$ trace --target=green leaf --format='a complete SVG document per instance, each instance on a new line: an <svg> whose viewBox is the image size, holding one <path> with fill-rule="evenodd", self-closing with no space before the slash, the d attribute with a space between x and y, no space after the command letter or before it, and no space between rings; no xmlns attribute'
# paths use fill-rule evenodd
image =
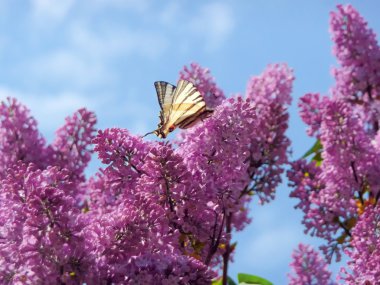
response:
<svg viewBox="0 0 380 285"><path fill-rule="evenodd" d="M312 161L314 161L316 165L317 166L321 166L323 159L321 153L322 152L317 152L319 153L316 153L312 159Z"/></svg>
<svg viewBox="0 0 380 285"><path fill-rule="evenodd" d="M245 285L249 284L254 285L274 285L271 282L261 277L253 275L241 273L238 274L238 279L239 285Z"/></svg>
<svg viewBox="0 0 380 285"><path fill-rule="evenodd" d="M233 242L235 243L230 244L230 251L232 252L236 249L237 243L238 242Z"/></svg>
<svg viewBox="0 0 380 285"><path fill-rule="evenodd" d="M216 279L218 280L213 280L212 283L212 285L222 285L222 279Z"/></svg>
<svg viewBox="0 0 380 285"><path fill-rule="evenodd" d="M314 153L316 154L320 152L322 149L323 148L321 143L320 140L317 140L314 144L302 157L303 158L305 158L309 156Z"/></svg>
<svg viewBox="0 0 380 285"><path fill-rule="evenodd" d="M212 285L222 285L222 278L212 281ZM237 285L232 278L228 277L227 280L227 284L230 285Z"/></svg>

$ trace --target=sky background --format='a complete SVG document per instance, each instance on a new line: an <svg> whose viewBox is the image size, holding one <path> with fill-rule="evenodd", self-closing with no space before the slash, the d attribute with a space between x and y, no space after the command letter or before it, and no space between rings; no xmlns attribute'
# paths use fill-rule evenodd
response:
<svg viewBox="0 0 380 285"><path fill-rule="evenodd" d="M17 98L29 107L34 117L38 120L41 132L51 141L57 128L63 124L64 118L83 106L96 112L98 119L98 128L118 127L129 129L132 133L142 134L157 128L159 108L153 84L157 79L175 83L183 66L195 61L210 69L218 84L227 94L244 93L249 77L261 73L268 64L285 62L294 70L296 78L292 94L293 103L290 109L290 126L287 133L292 141L292 159L299 158L314 142L306 136L305 127L297 114L297 102L299 97L308 92L327 94L334 83L330 73L331 67L335 65L329 31L329 12L335 9L339 1L284 1L276 0L208 1L86 0L78 1L66 0L4 1L0 2L0 100L10 96ZM301 242L318 245L321 241L304 235L301 220L301 212L293 208L297 201L288 198L290 190L285 183L278 188L276 200L267 205L259 206L255 200L251 205L253 222L242 232L233 236L238 242L235 261L231 266L230 275L235 278L238 272L257 274L269 279L276 284L286 284L292 250ZM361 13L376 33L380 33L379 0L363 1L349 1ZM95 156L87 174L94 173L99 164ZM340 265L335 265L331 267L336 273Z"/></svg>

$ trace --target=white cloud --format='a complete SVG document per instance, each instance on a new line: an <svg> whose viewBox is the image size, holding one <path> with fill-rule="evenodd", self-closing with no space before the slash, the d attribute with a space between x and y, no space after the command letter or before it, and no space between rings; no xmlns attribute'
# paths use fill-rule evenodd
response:
<svg viewBox="0 0 380 285"><path fill-rule="evenodd" d="M80 108L85 107L90 110L94 110L96 108L99 101L90 99L81 94L70 92L62 92L57 94L38 96L34 94L28 94L13 90L3 86L0 86L0 100L3 100L8 97L13 97L26 106L30 110L31 114L38 122L38 124L42 133L47 133L51 134L59 127L64 124L64 119L72 114Z"/></svg>
<svg viewBox="0 0 380 285"><path fill-rule="evenodd" d="M78 92L65 91L52 94L47 94L39 95L22 92L4 86L0 86L0 101L4 100L8 97L16 98L20 103L24 105L30 110L30 114L37 120L40 132L49 138L52 138L55 131L64 124L64 120L67 116L71 116L77 110L84 107L89 110L95 112L98 118L98 128L107 128L113 125L119 127L127 128L134 133L143 134L151 130L145 115L144 117L140 114L154 114L150 110L151 106L146 105L136 98L138 95L132 90L127 90L125 97L121 100L108 94L91 94L91 97Z"/></svg>
<svg viewBox="0 0 380 285"><path fill-rule="evenodd" d="M45 24L48 27L52 22L56 23L61 21L65 19L73 5L75 4L75 0L31 0L32 8L32 14L34 21ZM46 20L49 20L47 25Z"/></svg>
<svg viewBox="0 0 380 285"><path fill-rule="evenodd" d="M24 69L28 72L28 76L39 80L43 79L49 82L67 82L69 87L78 88L110 84L119 79L111 70L114 59L127 58L138 56L145 60L154 60L159 58L171 48L180 53L187 53L200 41L205 51L213 51L219 48L228 38L234 27L233 13L226 3L207 3L194 8L197 10L191 13L185 8L183 3L171 2L165 5L158 5L160 10L156 12L151 2L145 1L129 0L125 1L117 0L108 1L102 0L95 0L94 5L98 8L90 7L85 15L68 20L67 16L77 2L70 0L32 0L32 13L36 19L41 19L40 23L49 26L51 22L62 22L66 25L60 25L59 32L62 38L62 44L30 59L22 62L18 68ZM149 20L149 26L145 27L146 22L142 20L130 26L128 22L122 23L107 21L94 25L93 21L96 17L95 10L100 7L122 8L143 13Z"/></svg>
<svg viewBox="0 0 380 285"><path fill-rule="evenodd" d="M149 0L92 0L91 3L92 6L97 6L97 8L102 9L105 7L109 7L116 8L120 9L120 8L124 9L133 10L141 13L145 12L150 8L150 4Z"/></svg>
<svg viewBox="0 0 380 285"><path fill-rule="evenodd" d="M201 7L199 13L195 17L190 20L189 25L189 30L192 32L193 36L198 36L202 38L205 42L206 46L205 45L206 50L211 51L218 49L228 38L234 28L234 17L232 12L231 7L224 3L208 3Z"/></svg>
<svg viewBox="0 0 380 285"><path fill-rule="evenodd" d="M77 22L71 26L69 34L69 40L72 45L86 54L86 56L92 56L99 60L117 56L125 56L138 55L150 58L155 58L161 55L166 49L169 43L162 33L158 33L150 30L135 30L128 27L106 27L100 28L96 31L90 29L83 23Z"/></svg>
<svg viewBox="0 0 380 285"><path fill-rule="evenodd" d="M61 83L65 82L69 87L80 88L90 86L110 84L119 78L114 73L111 64L109 60L134 56L140 56L144 59L152 60L159 57L165 52L169 44L164 35L156 32L147 30L139 31L127 28L118 27L113 29L107 28L96 30L90 28L83 22L78 21L73 23L68 27L65 45L58 49L49 51L22 63L18 68L26 71L29 75L38 80L42 80L57 82Z"/></svg>
<svg viewBox="0 0 380 285"><path fill-rule="evenodd" d="M64 84L68 87L79 87L94 86L98 84L103 84L111 82L113 78L111 72L107 70L103 62L96 60L92 60L84 53L69 49L62 49L43 54L42 56L34 58L27 62L23 63L23 67L27 73L32 75L35 80L43 80L49 82Z"/></svg>
<svg viewBox="0 0 380 285"><path fill-rule="evenodd" d="M173 34L171 44L176 46L181 52L187 52L196 45L203 47L204 51L212 52L220 48L227 40L233 31L235 24L234 15L232 9L228 4L220 2L207 3L196 6L191 10L186 7L184 3L176 2L171 2L165 6L162 6L157 14L158 16L158 21L169 34Z"/></svg>

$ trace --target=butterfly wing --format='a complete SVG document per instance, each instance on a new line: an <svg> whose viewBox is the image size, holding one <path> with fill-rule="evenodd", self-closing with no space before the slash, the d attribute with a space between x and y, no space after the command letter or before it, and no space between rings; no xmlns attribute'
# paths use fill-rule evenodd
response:
<svg viewBox="0 0 380 285"><path fill-rule="evenodd" d="M206 105L204 99L200 93L191 82L184 80L179 80L176 88L173 95L173 99L169 113L168 124L171 125L177 126L181 128L186 128L190 126L198 120L202 114L206 112Z"/></svg>
<svg viewBox="0 0 380 285"><path fill-rule="evenodd" d="M163 114L169 115L169 113L173 100L174 90L175 92L176 87L173 85L167 82L163 81L158 81L154 83L157 94L157 96L161 110L165 113Z"/></svg>
<svg viewBox="0 0 380 285"><path fill-rule="evenodd" d="M192 116L188 117L182 121L178 124L178 127L182 129L186 129L191 127L195 125L198 121L210 117L213 112L213 110L209 110L205 108L201 108L197 113Z"/></svg>
<svg viewBox="0 0 380 285"><path fill-rule="evenodd" d="M172 105L174 92L176 88L175 86L167 82L163 81L158 81L154 83L157 94L158 101L161 108L160 114L159 119L160 117L160 122L158 125L158 129L154 132L160 137L165 137L166 135L163 131L164 126L167 124L169 118L171 106Z"/></svg>

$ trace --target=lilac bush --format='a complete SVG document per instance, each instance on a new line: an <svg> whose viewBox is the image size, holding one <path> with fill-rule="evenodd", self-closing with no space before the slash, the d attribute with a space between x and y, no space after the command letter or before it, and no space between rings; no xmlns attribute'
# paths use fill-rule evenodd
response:
<svg viewBox="0 0 380 285"><path fill-rule="evenodd" d="M322 96L317 93L310 93L303 96L299 103L301 117L308 126L308 134L316 139L316 145L302 158L292 163L292 168L287 172L292 189L291 196L299 200L296 207L304 212L303 223L306 227L305 232L324 239L325 243L320 247L327 261L331 262L334 255L339 260L343 252L349 257L348 267L342 268L339 279L347 284L379 284L380 270L378 247L380 238L379 234L378 209L380 194L380 151L378 141L379 120L380 62L380 49L374 33L356 10L350 5L339 5L336 11L331 13L330 29L335 46L333 50L340 66L332 70L336 82L331 91L331 96ZM296 284L311 284L306 281ZM300 266L295 263L293 267Z"/></svg>
<svg viewBox="0 0 380 285"><path fill-rule="evenodd" d="M290 142L285 134L288 118L287 108L291 101L290 96L293 79L292 71L284 64L271 65L259 76L250 78L245 96L239 95L227 99L212 77L209 71L194 63L180 71L180 77L194 82L214 112L212 116L181 134L173 141L148 141L124 129L116 128L100 130L95 134L94 125L96 121L94 114L83 109L66 119L65 125L59 129L52 144L48 145L38 131L36 122L25 107L13 98L1 104L0 130L3 134L0 149L2 153L0 205L1 212L0 223L0 281L9 284L118 284L208 284L220 274L227 280L228 264L233 256L232 233L243 229L249 223L248 204L253 196L258 196L260 203L268 202L273 199L287 160L287 152ZM104 166L90 178L85 179L84 172L94 149Z"/></svg>
<svg viewBox="0 0 380 285"><path fill-rule="evenodd" d="M307 134L317 142L301 159L289 163L288 156L290 142L286 135L294 76L286 64L270 64L261 75L250 78L244 95L226 96L216 83L209 70L195 63L180 70L179 77L192 82L203 96L212 115L187 130L182 131L173 140L149 141L122 128L95 129L96 119L94 114L83 108L75 112L56 133L56 138L49 145L38 130L37 123L27 108L13 98L8 98L0 106L0 284L209 284L220 277L222 284L227 284L229 263L233 258L234 250L233 233L244 229L251 221L248 209L253 196L261 205L273 200L286 166L292 197L299 201L296 207L302 210L305 232L323 239L322 255L310 247L301 244L293 255L292 272L289 276L289 284L335 284L327 267L328 263L344 254L348 257L348 265L341 269L338 280L347 284L378 284L380 268L380 212L378 202L380 195L380 142L379 127L380 49L373 32L355 9L349 5L339 7L331 15L331 31L339 67L332 69L335 82L329 97L309 92L299 100L300 116L308 126ZM84 172L94 151L103 166L87 179ZM241 279L256 278L242 274Z"/></svg>

